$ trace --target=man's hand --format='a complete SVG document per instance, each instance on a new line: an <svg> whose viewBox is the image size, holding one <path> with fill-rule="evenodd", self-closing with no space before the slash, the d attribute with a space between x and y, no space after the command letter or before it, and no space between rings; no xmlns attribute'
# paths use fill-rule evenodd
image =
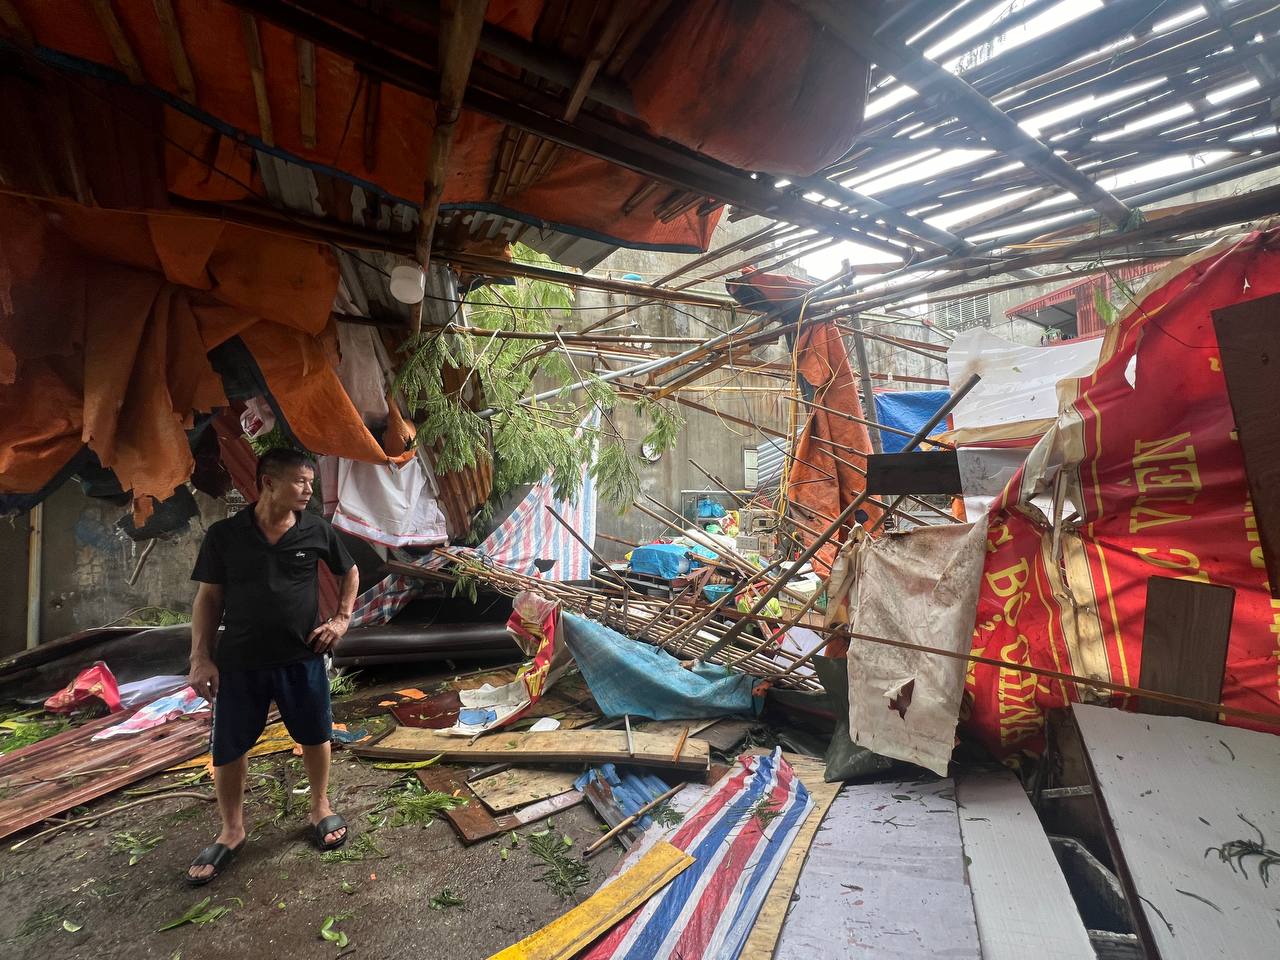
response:
<svg viewBox="0 0 1280 960"><path fill-rule="evenodd" d="M351 615L339 613L323 623L312 632L308 639L309 645L318 653L328 653L340 638L346 633L351 621Z"/></svg>
<svg viewBox="0 0 1280 960"><path fill-rule="evenodd" d="M216 697L219 683L219 672L212 660L207 659L193 660L191 663L188 681L198 695L211 701Z"/></svg>

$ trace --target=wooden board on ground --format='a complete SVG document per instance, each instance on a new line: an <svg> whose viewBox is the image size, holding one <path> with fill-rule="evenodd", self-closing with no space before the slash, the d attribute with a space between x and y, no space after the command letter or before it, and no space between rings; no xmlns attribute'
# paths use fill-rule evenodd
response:
<svg viewBox="0 0 1280 960"><path fill-rule="evenodd" d="M709 768L709 746L703 741L690 739L685 742L678 761L673 759L679 737L634 733L635 756L628 755L626 732L619 730L581 730L534 733L497 732L473 741L422 728L397 727L373 743L352 747L352 752L361 757L396 760L420 760L438 756L450 763L493 763L507 761L528 764L581 763L613 762L704 772Z"/></svg>
<svg viewBox="0 0 1280 960"><path fill-rule="evenodd" d="M1280 847L1280 736L1184 718L1137 714L1104 707L1076 704L1073 711L1087 752L1100 812L1111 829L1112 852L1148 955L1166 960L1199 960L1276 956L1278 927L1277 869L1272 871L1272 886L1265 887L1259 875L1260 857L1252 855L1225 863L1214 850L1237 841L1261 842L1273 851Z"/></svg>
<svg viewBox="0 0 1280 960"><path fill-rule="evenodd" d="M1236 593L1233 588L1187 580L1153 576L1148 579L1139 687L1219 704ZM1216 712L1208 708L1195 708L1152 699L1141 699L1139 709L1144 713L1180 716L1209 721L1216 720Z"/></svg>
<svg viewBox="0 0 1280 960"><path fill-rule="evenodd" d="M535 933L493 956L489 960L569 960L634 911L694 862L694 858L666 842L658 842L631 868L583 902Z"/></svg>
<svg viewBox="0 0 1280 960"><path fill-rule="evenodd" d="M966 878L953 782L945 780L928 783L901 782L847 785L833 803L812 846L796 887L795 900L785 922L774 956L779 960L811 960L815 957L903 958L944 957L953 960L977 960L981 957L972 900Z"/></svg>
<svg viewBox="0 0 1280 960"><path fill-rule="evenodd" d="M1064 876L1041 823L1017 778L1007 770L973 774L957 781L960 825L983 960L1024 960L1032 943L1038 960L1094 960L1095 953Z"/></svg>
<svg viewBox="0 0 1280 960"><path fill-rule="evenodd" d="M824 779L825 764L822 760L784 752L784 757L813 797L814 806L796 836L779 871L772 884L738 960L769 960L773 957L798 879L820 825L844 784L840 782L826 783Z"/></svg>
<svg viewBox="0 0 1280 960"><path fill-rule="evenodd" d="M484 805L466 782L467 769L458 767L430 767L415 772L427 789L459 796L468 801L465 805L446 811L445 816L466 844L472 844L509 831L517 829L581 802L582 794L573 789L514 811L494 816Z"/></svg>
<svg viewBox="0 0 1280 960"><path fill-rule="evenodd" d="M489 776L469 781L470 788L492 812L499 813L560 794L572 788L579 774L563 770L523 767L515 767Z"/></svg>

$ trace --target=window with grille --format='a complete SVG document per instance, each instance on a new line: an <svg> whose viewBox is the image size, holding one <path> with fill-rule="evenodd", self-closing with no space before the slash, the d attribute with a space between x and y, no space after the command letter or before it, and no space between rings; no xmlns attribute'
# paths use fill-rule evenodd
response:
<svg viewBox="0 0 1280 960"><path fill-rule="evenodd" d="M989 294L982 292L976 294L947 301L933 306L930 311L931 320L941 328L956 331L960 331L988 324L990 316Z"/></svg>

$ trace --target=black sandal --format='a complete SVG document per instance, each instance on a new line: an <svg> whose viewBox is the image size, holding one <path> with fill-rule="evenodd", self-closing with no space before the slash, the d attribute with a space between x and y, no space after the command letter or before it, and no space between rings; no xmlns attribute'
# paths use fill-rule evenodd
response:
<svg viewBox="0 0 1280 960"><path fill-rule="evenodd" d="M331 814L312 826L312 839L318 849L322 851L329 851L339 848L345 844L350 832L349 828L344 818L337 814ZM338 840L329 843L325 842L325 836L339 830L345 831Z"/></svg>
<svg viewBox="0 0 1280 960"><path fill-rule="evenodd" d="M244 846L246 841L242 840L236 847L229 847L221 843L215 843L203 849L192 862L186 875L187 884L192 887L198 887L208 884L228 868L236 856ZM202 877L193 877L190 872L190 867L198 867L208 865L213 866L214 870L210 875Z"/></svg>

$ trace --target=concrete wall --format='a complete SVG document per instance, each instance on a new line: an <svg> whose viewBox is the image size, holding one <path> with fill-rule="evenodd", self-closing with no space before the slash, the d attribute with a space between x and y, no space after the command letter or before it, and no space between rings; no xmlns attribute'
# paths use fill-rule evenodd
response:
<svg viewBox="0 0 1280 960"><path fill-rule="evenodd" d="M663 454L657 462L640 466L641 490L679 511L681 491L715 488L689 461L691 457L736 489L744 483L743 450L757 447L768 435L754 428L727 421L717 416L677 405L687 424L675 448ZM792 405L782 397L786 384L774 378L717 371L681 394L688 399L752 423L786 433ZM657 304L643 307L607 325L613 326L635 320L639 328L654 335L711 337L747 316L684 305ZM591 272L616 279L632 273L651 283L687 261L689 256L619 249ZM620 516L614 506L600 502L596 529L606 534L632 542L642 542L672 531L634 509ZM575 306L611 308L574 313L572 325L581 328L626 305L632 298L586 290L579 292ZM611 416L631 448L637 450L648 421L636 417L629 405L619 405ZM712 241L714 248L746 235L764 226L764 221L753 218L736 223L722 222ZM745 257L737 252L714 264L691 271L689 276L705 277ZM596 547L609 559L620 558L629 548L601 538ZM699 282L695 289L720 296L727 296L723 278ZM786 348L776 346L760 349L755 355L766 360L786 360ZM661 350L675 352L686 348L672 345Z"/></svg>
<svg viewBox="0 0 1280 960"><path fill-rule="evenodd" d="M195 590L189 578L201 540L208 525L237 509L196 492L200 516L192 520L188 532L157 542L133 587L127 583L141 548L115 530L115 522L129 509L84 496L77 482L66 484L45 501L42 574L41 641L51 640L88 627L104 624L142 606L161 606L189 613ZM25 607L27 568L27 526L25 520L17 523L0 523L0 559L4 564L0 582L0 656L25 647Z"/></svg>

